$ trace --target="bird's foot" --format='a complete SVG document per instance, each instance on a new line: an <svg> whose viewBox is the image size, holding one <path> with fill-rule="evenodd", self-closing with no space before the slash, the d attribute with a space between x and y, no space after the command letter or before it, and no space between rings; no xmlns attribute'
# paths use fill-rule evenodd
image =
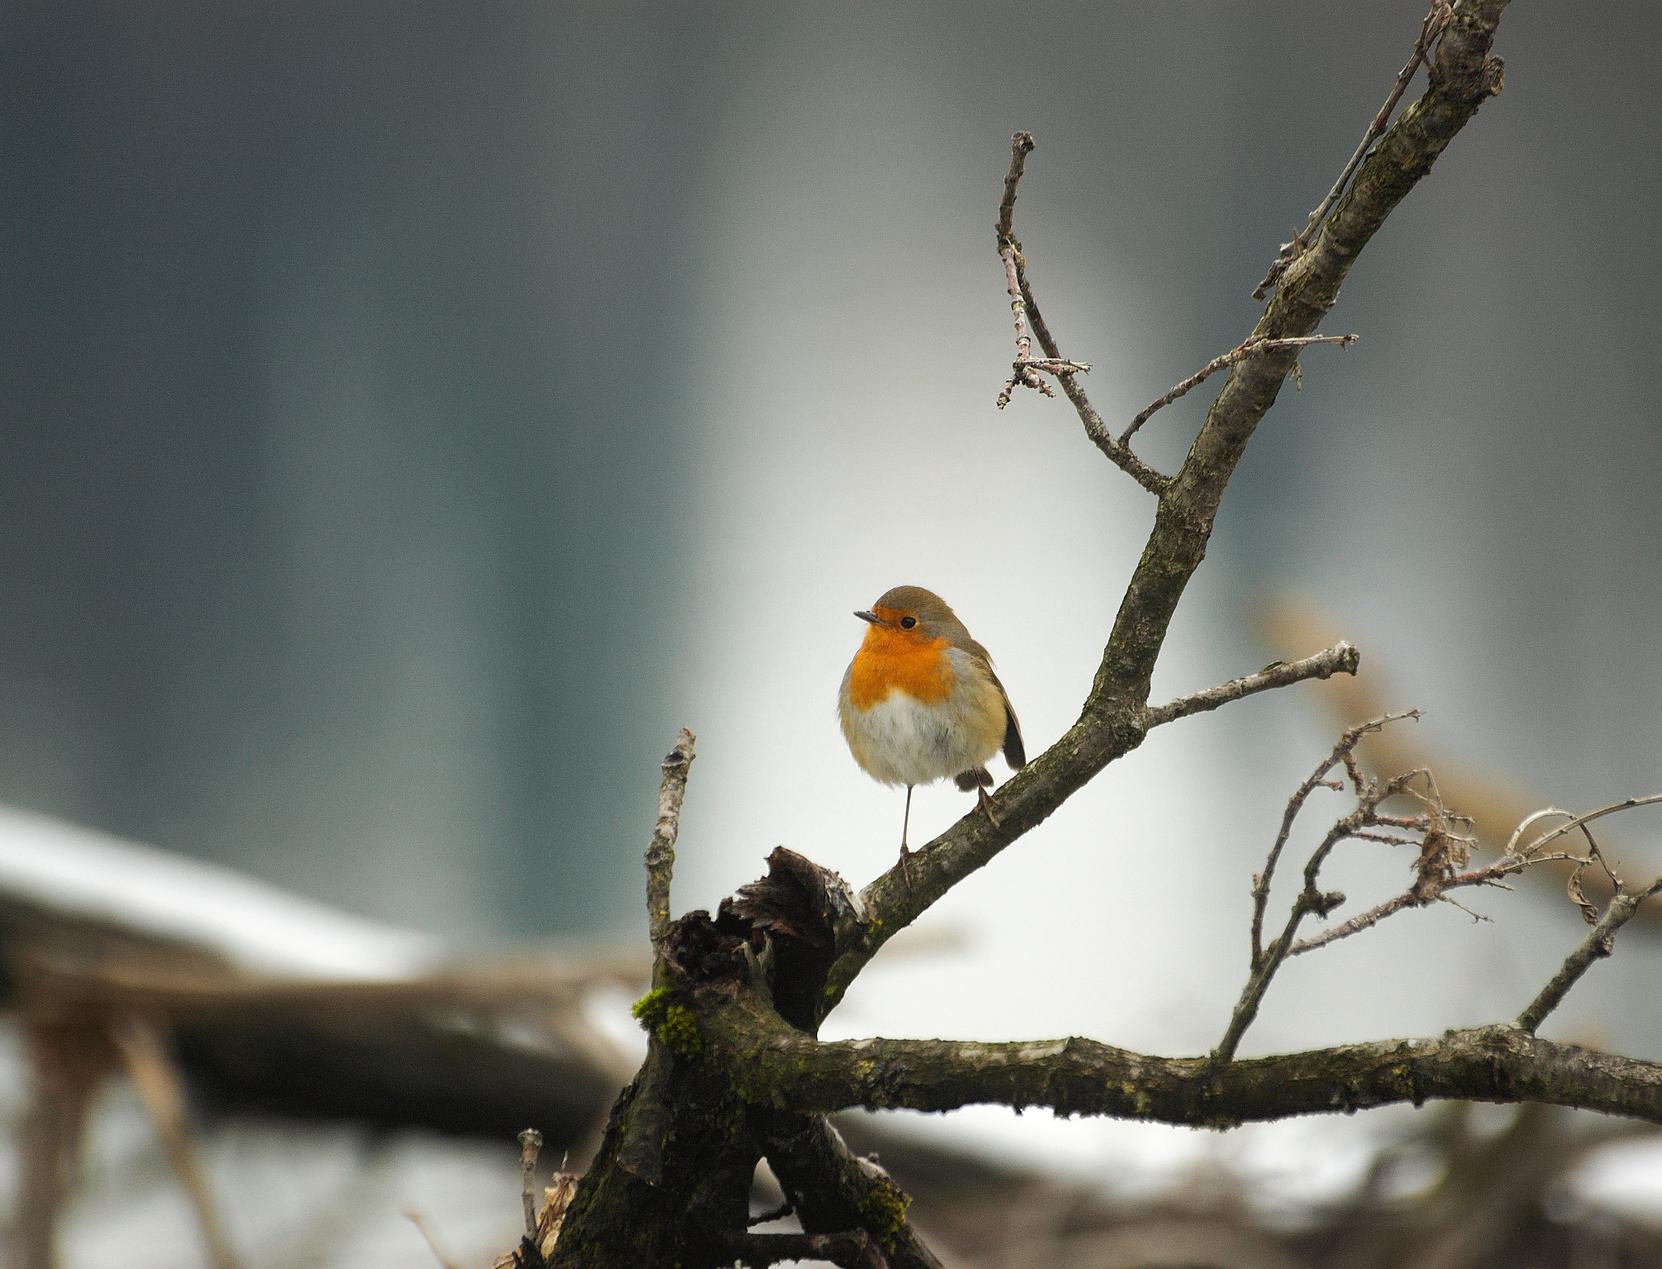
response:
<svg viewBox="0 0 1662 1269"><path fill-rule="evenodd" d="M990 824L995 828L999 828L1000 824L992 808L992 800L985 787L978 784L977 789L979 807Z"/></svg>

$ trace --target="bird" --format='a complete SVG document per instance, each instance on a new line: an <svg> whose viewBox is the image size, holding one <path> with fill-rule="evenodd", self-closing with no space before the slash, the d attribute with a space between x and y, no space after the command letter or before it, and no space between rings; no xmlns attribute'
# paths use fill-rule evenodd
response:
<svg viewBox="0 0 1662 1269"><path fill-rule="evenodd" d="M871 607L854 613L868 628L843 678L837 699L841 729L856 764L878 782L907 787L900 853L901 868L907 877L909 813L913 786L951 777L963 791L976 790L980 807L996 827L987 788L994 781L985 764L999 750L1012 771L1026 765L1025 747L1017 717L988 653L942 598L921 586L903 585L887 590Z"/></svg>

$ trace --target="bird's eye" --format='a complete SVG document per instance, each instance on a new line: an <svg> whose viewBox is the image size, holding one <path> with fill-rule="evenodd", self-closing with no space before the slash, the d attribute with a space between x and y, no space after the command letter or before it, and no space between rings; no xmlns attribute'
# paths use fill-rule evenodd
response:
<svg viewBox="0 0 1662 1269"><path fill-rule="evenodd" d="M902 617L898 624L904 629L910 630L917 625L917 618L913 616L908 615Z"/></svg>

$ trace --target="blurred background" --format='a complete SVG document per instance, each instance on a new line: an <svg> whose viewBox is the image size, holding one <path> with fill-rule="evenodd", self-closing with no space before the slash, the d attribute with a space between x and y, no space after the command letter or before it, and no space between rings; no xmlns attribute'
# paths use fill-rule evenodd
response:
<svg viewBox="0 0 1662 1269"><path fill-rule="evenodd" d="M1015 219L1043 310L1107 420L1121 422L1251 329L1254 283L1335 178L1414 43L1418 1L1005 5L215 4L0 5L0 437L0 802L204 861L403 932L444 960L543 946L636 955L658 761L683 723L700 736L676 873L676 907L714 906L783 843L861 883L893 861L903 797L859 773L836 731L833 693L863 629L850 613L902 581L940 591L993 653L1036 753L1074 720L1151 517L1151 499L1094 452L1067 404L1025 393L996 411L1013 335L991 232L1012 129L1037 136ZM1354 349L1313 349L1248 452L1168 643L1154 695L1168 699L1346 636L1363 649L1362 696L1308 685L1164 729L933 911L915 943L861 980L827 1034L1086 1035L1167 1054L1209 1049L1244 978L1248 891L1289 793L1363 704L1427 710L1400 743L1505 806L1590 806L1662 788L1659 529L1658 253L1646 228L1662 179L1652 154L1662 10L1516 5L1500 28L1507 83L1361 257L1327 331L1362 335ZM1429 1032L1515 1014L1583 932L1578 915L1555 881L1470 899L1492 924L1440 906L1288 966L1245 1050ZM972 1112L915 1129L1037 1173L1153 1193L1221 1168L1284 1221L1355 1191L1407 1113L1219 1136ZM1640 929L1578 989L1547 1031L1662 1059L1654 932ZM1564 1221L1662 1202L1657 1154L1631 1149L1557 1194ZM1332 872L1357 905L1403 888L1411 860L1355 849ZM1140 452L1171 470L1211 397L1210 384L1149 422ZM17 830L10 869L59 860L59 885L140 883ZM1612 824L1609 845L1634 880L1662 866L1654 822ZM918 791L913 840L935 835L967 809L951 786ZM509 1140L497 1158L501 1249L515 1237L518 1177ZM625 1043L622 987L593 1007Z"/></svg>

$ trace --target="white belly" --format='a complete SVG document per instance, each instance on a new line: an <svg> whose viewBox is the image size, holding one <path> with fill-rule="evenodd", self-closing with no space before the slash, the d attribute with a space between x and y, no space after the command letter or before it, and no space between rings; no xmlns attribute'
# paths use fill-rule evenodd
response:
<svg viewBox="0 0 1662 1269"><path fill-rule="evenodd" d="M951 777L980 767L996 753L1002 741L1005 723L1001 702L994 693L991 709L985 693L958 691L931 707L903 692L895 691L863 712L848 705L847 678L845 674L841 713L844 735L857 762L865 772L880 782L896 785L917 785ZM960 672L976 672L955 656Z"/></svg>

